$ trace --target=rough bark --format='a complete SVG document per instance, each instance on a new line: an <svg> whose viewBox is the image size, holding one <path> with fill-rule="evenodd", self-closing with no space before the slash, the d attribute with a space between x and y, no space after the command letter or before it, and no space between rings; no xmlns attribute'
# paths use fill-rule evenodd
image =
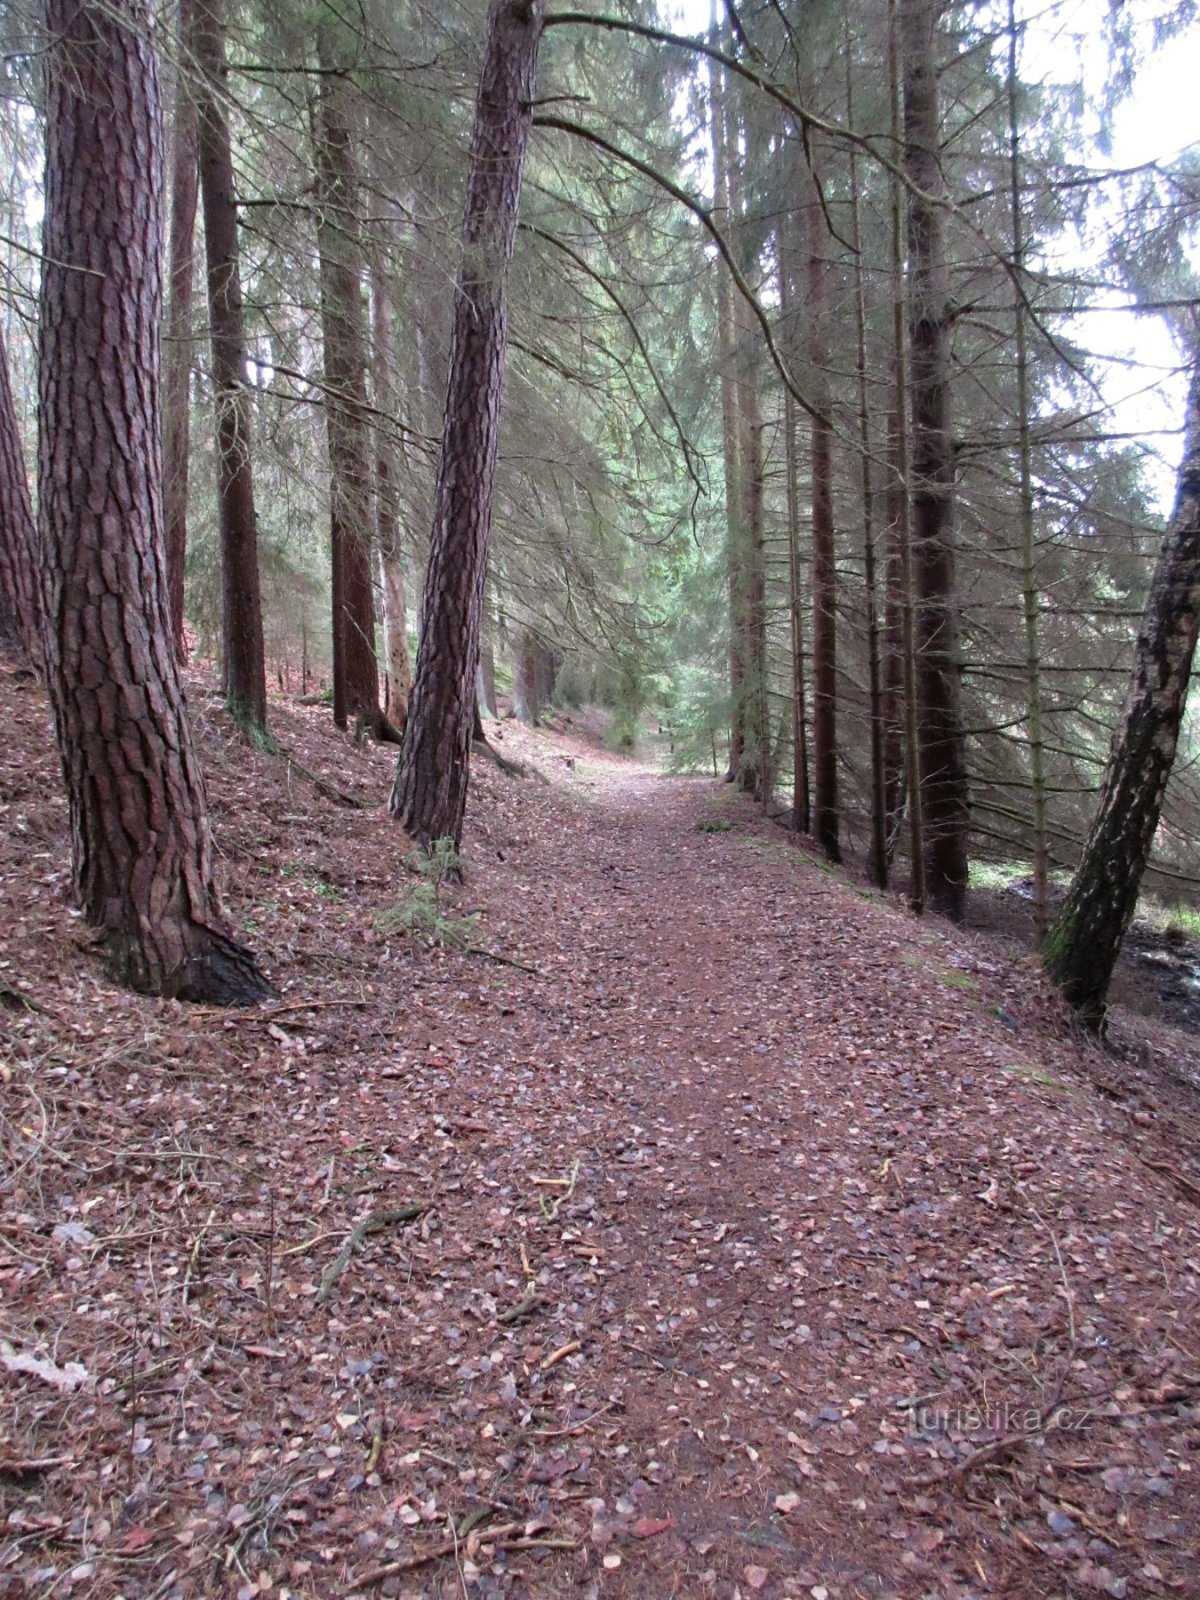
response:
<svg viewBox="0 0 1200 1600"><path fill-rule="evenodd" d="M317 29L317 54L320 71L313 117L313 148L316 183L321 314L325 381L324 399L330 468L333 593L333 716L339 728L353 723L378 734L380 715L371 568L372 495L371 430L368 422L366 336L363 288L364 271L358 211L359 178L353 150L349 74L340 65L332 21L323 19Z"/></svg>
<svg viewBox="0 0 1200 1600"><path fill-rule="evenodd" d="M186 52L192 34L195 0L179 0L177 27L179 48L172 136L170 229L167 272L168 290L163 386L163 493L168 591L172 636L181 661L187 660L184 633L185 573L189 484L191 386L193 332L194 238L199 186L196 105Z"/></svg>
<svg viewBox="0 0 1200 1600"><path fill-rule="evenodd" d="M215 889L204 793L190 733L169 622L162 523L159 352L162 154L157 80L146 0L47 0L47 125L44 248L40 327L40 514L47 676L69 803L74 890L117 975L138 991L218 1004L252 1003L270 992L251 955L231 938Z"/></svg>
<svg viewBox="0 0 1200 1600"><path fill-rule="evenodd" d="M467 791L475 682L491 526L493 492L507 334L507 278L516 232L522 172L531 123L536 64L544 13L543 0L491 0L469 167L446 404L423 608L424 623L406 729L390 804L391 812L423 847L444 836L460 844Z"/></svg>
<svg viewBox="0 0 1200 1600"><path fill-rule="evenodd" d="M909 180L907 203L913 573L917 606L917 683L926 888L931 907L958 921L965 912L969 811L961 694L954 526L954 458L949 419L949 361L950 327L940 198L945 190L940 161L936 38L941 0L901 0L900 27L904 96L905 169Z"/></svg>
<svg viewBox="0 0 1200 1600"><path fill-rule="evenodd" d="M1051 977L1090 1026L1103 1027L1107 991L1126 930L1133 915L1144 870L1148 862L1176 749L1200 623L1200 352L1194 352L1183 452L1172 519L1162 545L1140 627L1122 722L1114 736L1093 822L1068 894L1042 946L1043 959Z"/></svg>
<svg viewBox="0 0 1200 1600"><path fill-rule="evenodd" d="M813 640L813 717L814 837L829 861L841 861L836 730L837 704L837 589L832 482L832 430L825 405L811 423L811 497ZM821 390L827 359L824 343L827 263L825 257L824 218L811 178L804 208L807 261L809 356Z"/></svg>
<svg viewBox="0 0 1200 1600"><path fill-rule="evenodd" d="M892 368L893 398L890 421L894 474L890 481L893 500L901 675L903 687L903 782L897 785L896 816L898 830L907 794L911 910L919 914L926 908L923 801L918 713L914 601L908 412L909 398L906 299L904 264L904 208L899 173L892 172L890 184L890 267L893 307L892 330ZM899 148L902 139L901 74L897 0L888 0L888 68L890 119L893 144Z"/></svg>
<svg viewBox="0 0 1200 1600"><path fill-rule="evenodd" d="M854 294L864 576L867 613L868 681L870 726L871 816L871 841L868 859L869 878L882 890L888 887L887 806L885 759L886 720L881 661L881 634L876 572L875 499L867 339L866 280L862 255L857 152L853 144L849 151L850 204ZM853 73L849 13L844 16L845 91L847 124L854 126Z"/></svg>
<svg viewBox="0 0 1200 1600"><path fill-rule="evenodd" d="M36 666L42 663L41 608L37 592L37 538L29 489L27 471L11 385L6 349L0 340L0 644L23 665Z"/></svg>
<svg viewBox="0 0 1200 1600"><path fill-rule="evenodd" d="M225 112L224 0L194 0L190 44L197 71L198 164L205 233L212 369L216 408L217 481L222 564L223 651L222 672L224 693L232 715L252 729L266 729L266 682L252 461L250 404L246 384L246 354L236 204L229 128Z"/></svg>

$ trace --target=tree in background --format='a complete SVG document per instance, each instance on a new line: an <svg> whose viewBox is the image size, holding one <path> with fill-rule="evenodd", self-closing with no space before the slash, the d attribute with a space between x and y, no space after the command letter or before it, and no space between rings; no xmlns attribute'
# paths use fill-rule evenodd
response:
<svg viewBox="0 0 1200 1600"><path fill-rule="evenodd" d="M256 509L255 505L237 208L229 124L225 109L226 83L223 0L194 0L190 49L198 70L198 161L204 220L213 382L215 393L219 522L221 535L222 681L227 703L234 716L251 730L266 731L266 687Z"/></svg>
<svg viewBox="0 0 1200 1600"><path fill-rule="evenodd" d="M324 404L329 455L332 588L333 716L339 728L353 724L379 738L387 729L379 708L379 676L375 650L375 611L372 588L373 474L367 395L367 340L364 291L364 261L359 214L360 181L354 150L356 123L361 137L362 119L355 104L355 88L349 65L343 60L338 19L325 8L316 29L318 80L312 117L324 376Z"/></svg>
<svg viewBox="0 0 1200 1600"><path fill-rule="evenodd" d="M35 576L38 569L36 535L23 450L11 384L7 354L0 341L0 644L24 663L39 664L42 659L41 618Z"/></svg>
<svg viewBox="0 0 1200 1600"><path fill-rule="evenodd" d="M1174 512L1160 552L1138 637L1130 685L1122 723L1115 733L1094 819L1066 898L1042 945L1047 971L1090 1026L1102 1027L1107 992L1124 936L1135 910L1175 755L1200 623L1200 346L1194 358Z"/></svg>
<svg viewBox="0 0 1200 1600"><path fill-rule="evenodd" d="M967 885L967 838L970 821L961 699L956 564L953 518L955 464L949 417L950 345L950 301L946 276L941 199L945 191L940 158L937 45L941 0L900 0L900 36L903 86L909 277L908 287L912 450L911 455L912 546L917 603L916 655L919 752L927 892L932 908L960 921L964 913Z"/></svg>
<svg viewBox="0 0 1200 1600"><path fill-rule="evenodd" d="M162 227L160 193L162 158L157 79L146 0L47 0L47 131L43 273L40 312L39 532L42 558L46 669L69 805L74 891L117 976L138 991L216 1004L252 1004L270 991L251 954L232 939L217 896L203 787L186 716L167 600L162 517L159 363Z"/></svg>
<svg viewBox="0 0 1200 1600"><path fill-rule="evenodd" d="M197 112L187 48L194 32L195 0L179 0L177 24L178 48L171 147L170 206L163 396L163 494L168 590L172 632L181 661L186 660L184 620L190 454L191 377L193 360L193 306L195 226L199 189Z"/></svg>
<svg viewBox="0 0 1200 1600"><path fill-rule="evenodd" d="M508 319L507 278L516 232L522 172L530 132L537 54L543 26L542 0L492 0L477 102L463 225L463 253L457 287L445 416L435 498L433 532L424 593L422 632L407 723L390 802L391 813L423 847L442 837L460 843L467 790L479 644L487 566Z"/></svg>

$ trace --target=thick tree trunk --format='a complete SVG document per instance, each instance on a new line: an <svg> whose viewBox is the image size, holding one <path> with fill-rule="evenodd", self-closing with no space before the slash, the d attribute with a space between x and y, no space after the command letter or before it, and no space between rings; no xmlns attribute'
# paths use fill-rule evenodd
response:
<svg viewBox="0 0 1200 1600"><path fill-rule="evenodd" d="M1129 691L1121 725L1114 737L1092 826L1067 897L1044 942L1042 955L1049 974L1091 1027L1103 1026L1106 994L1126 930L1133 915L1160 816L1165 788L1172 768L1200 624L1200 350L1196 350L1188 400L1184 447L1172 520L1161 549L1139 631Z"/></svg>
<svg viewBox="0 0 1200 1600"><path fill-rule="evenodd" d="M75 891L86 917L101 933L116 975L139 991L219 1004L253 1003L270 991L251 955L231 938L216 895L203 788L185 712L168 611L162 522L159 376L161 132L156 72L146 0L47 0L47 137L40 363L40 512L47 674L69 803Z"/></svg>
<svg viewBox="0 0 1200 1600"><path fill-rule="evenodd" d="M224 0L194 0L190 49L198 69L197 99L199 176L204 217L213 383L215 387L218 502L222 559L223 689L232 715L254 730L266 729L266 683L252 462L250 418L236 204L229 129L225 113Z"/></svg>
<svg viewBox="0 0 1200 1600"><path fill-rule="evenodd" d="M913 562L917 607L917 685L927 895L932 907L957 921L965 914L969 812L960 677L958 605L953 521L954 459L949 420L949 317L940 198L944 191L940 157L936 39L941 0L901 0L900 13L904 95L905 166L908 178L907 217L909 269L909 310Z"/></svg>
<svg viewBox="0 0 1200 1600"><path fill-rule="evenodd" d="M840 861L836 720L837 712L837 588L832 483L832 431L825 404L811 422L811 517L812 527L814 836L829 861ZM810 178L804 210L808 292L806 310L809 332L809 353L820 394L825 392L827 356L824 347L826 304L825 226L814 183Z"/></svg>
<svg viewBox="0 0 1200 1600"><path fill-rule="evenodd" d="M188 40L193 36L195 0L179 0L178 20L179 60L176 78L171 165L171 203L168 266L168 294L163 392L163 489L168 593L172 635L180 660L185 662L184 602L188 504L193 317L194 239L199 187L196 102L187 59Z"/></svg>
<svg viewBox="0 0 1200 1600"><path fill-rule="evenodd" d="M537 55L543 24L544 0L491 0L469 169L447 393L424 604L424 620L407 726L390 803L391 812L423 847L444 836L460 844L467 791L480 631L490 538L494 478L507 334L507 278L516 232L522 172L531 123Z"/></svg>
<svg viewBox="0 0 1200 1600"><path fill-rule="evenodd" d="M405 725L412 681L407 632L407 602L400 525L396 454L391 427L395 404L396 359L392 303L386 265L379 252L372 264L373 363L375 407L376 532L381 580L380 588L384 651L385 716L401 731Z"/></svg>
<svg viewBox="0 0 1200 1600"><path fill-rule="evenodd" d="M325 408L331 480L331 553L335 602L332 620L334 647L333 716L342 729L352 722L377 734L381 730L371 569L372 488L371 435L367 413L363 265L358 212L358 176L351 140L348 74L340 69L333 22L324 18L317 27L317 53L320 72L313 118L313 147L316 182L321 311L325 378Z"/></svg>
<svg viewBox="0 0 1200 1600"><path fill-rule="evenodd" d="M21 663L36 666L42 664L41 605L36 591L38 567L37 538L31 503L26 466L11 384L6 351L0 340L0 643Z"/></svg>

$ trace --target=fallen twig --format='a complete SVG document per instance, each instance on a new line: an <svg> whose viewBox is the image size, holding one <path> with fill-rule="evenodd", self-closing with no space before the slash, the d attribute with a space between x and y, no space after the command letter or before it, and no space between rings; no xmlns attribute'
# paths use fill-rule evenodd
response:
<svg viewBox="0 0 1200 1600"><path fill-rule="evenodd" d="M511 1324L529 1315L543 1304L542 1296L533 1291L529 1291L518 1304L497 1315L496 1319L499 1324L506 1325Z"/></svg>
<svg viewBox="0 0 1200 1600"><path fill-rule="evenodd" d="M423 1552L387 1563L372 1569L355 1579L355 1587L372 1586L391 1576L415 1570L420 1567L455 1554L464 1535L456 1529L455 1534ZM475 1534L480 1543L492 1543L519 1533L523 1526L522 1522L512 1522ZM464 1521L463 1528L469 1522L474 1528L479 1520L474 1512Z"/></svg>
<svg viewBox="0 0 1200 1600"><path fill-rule="evenodd" d="M311 771L301 763L284 747L275 741L275 751L288 765L313 784L319 794L341 805L357 809L368 810L376 809L378 802L368 802L351 795Z"/></svg>
<svg viewBox="0 0 1200 1600"><path fill-rule="evenodd" d="M1196 1204L1200 1204L1200 1187L1176 1168L1165 1162L1153 1160L1139 1153L1138 1158L1142 1164L1151 1170L1169 1178L1189 1200Z"/></svg>
<svg viewBox="0 0 1200 1600"><path fill-rule="evenodd" d="M490 960L494 963L511 967L538 976L542 975L538 969L533 966L478 946L461 945L460 948L467 954Z"/></svg>
<svg viewBox="0 0 1200 1600"><path fill-rule="evenodd" d="M319 1305L325 1301L335 1283L367 1236L383 1230L384 1228L417 1219L429 1210L431 1202L419 1202L402 1208L385 1210L371 1213L354 1227L342 1248L323 1276L315 1298L315 1303Z"/></svg>

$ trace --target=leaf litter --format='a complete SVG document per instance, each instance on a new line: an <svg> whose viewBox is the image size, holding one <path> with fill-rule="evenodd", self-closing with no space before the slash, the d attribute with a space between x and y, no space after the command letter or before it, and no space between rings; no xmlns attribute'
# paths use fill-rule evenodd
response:
<svg viewBox="0 0 1200 1600"><path fill-rule="evenodd" d="M531 1596L1126 1596L1194 1594L1198 1535L1200 1118L1194 1092L1160 1067L1164 1049L1195 1063L1195 1042L1171 1029L1149 1048L1118 1018L1115 1051L1082 1040L1027 958L860 892L721 786L607 754L587 716L546 734L496 724L498 745L551 777L548 786L476 768L461 888L443 890L449 917L477 917L480 943L518 966L408 936L389 914L419 882L384 807L391 756L341 739L320 709L273 704L274 725L295 764L245 750L203 676L190 683L231 913L270 968L282 998L254 1013L199 1011L114 990L65 904L69 851L45 703L36 689L4 681L0 785L3 946L0 1237L2 1582L12 1596Z"/></svg>

